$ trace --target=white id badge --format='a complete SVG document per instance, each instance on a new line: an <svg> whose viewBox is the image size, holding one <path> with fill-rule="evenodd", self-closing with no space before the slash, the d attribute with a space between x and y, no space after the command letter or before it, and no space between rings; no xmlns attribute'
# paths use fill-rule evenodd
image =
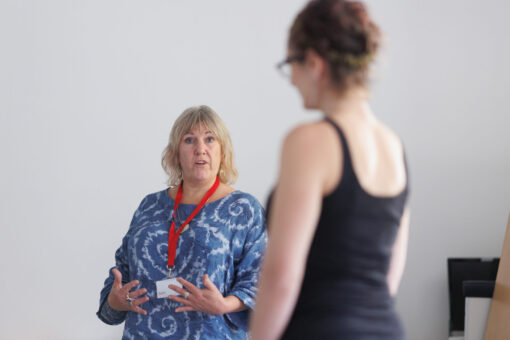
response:
<svg viewBox="0 0 510 340"><path fill-rule="evenodd" d="M184 287L175 279L177 278L169 278L171 279L161 280L156 282L157 294L157 298L166 298L170 295L180 295L180 294L169 288L168 285L172 284L179 287Z"/></svg>

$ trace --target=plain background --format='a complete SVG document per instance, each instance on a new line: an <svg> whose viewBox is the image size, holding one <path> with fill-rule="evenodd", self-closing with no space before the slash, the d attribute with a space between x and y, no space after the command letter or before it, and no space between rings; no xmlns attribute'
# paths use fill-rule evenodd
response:
<svg viewBox="0 0 510 340"><path fill-rule="evenodd" d="M300 122L321 118L317 112L304 112L297 91L275 71L274 64L285 56L285 44L290 21L305 2L301 0L258 1L96 0L0 0L0 226L0 293L0 339L119 339L123 326L111 327L100 322L95 315L100 289L133 213L145 194L165 189L165 177L159 161L174 119L187 107L207 103L221 115L231 131L240 178L235 187L255 195L264 203L276 177L281 140L289 129ZM440 0L368 0L371 12L386 34L382 55L374 70L372 106L377 115L403 138L410 166L412 214L408 261L396 304L411 340L438 340L447 338L448 305L446 257L499 257L510 206L510 119L508 114L510 45L508 41L510 3L506 1Z"/></svg>

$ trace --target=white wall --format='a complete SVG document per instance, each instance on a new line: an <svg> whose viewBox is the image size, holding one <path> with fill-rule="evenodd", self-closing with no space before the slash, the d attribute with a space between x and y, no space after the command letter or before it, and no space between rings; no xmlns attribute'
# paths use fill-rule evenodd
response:
<svg viewBox="0 0 510 340"><path fill-rule="evenodd" d="M370 2L388 35L387 52L388 65L377 88L374 106L380 116L394 127L405 140L411 164L412 194L412 224L408 262L398 298L398 308L411 340L445 339L448 327L448 302L446 257L499 257L510 208L510 145L508 97L510 46L507 33L510 28L507 18L510 3L503 1L438 1L414 1Z"/></svg>
<svg viewBox="0 0 510 340"><path fill-rule="evenodd" d="M253 194L264 202L275 179L280 142L286 130L297 122L320 117L303 110L297 93L276 72L273 65L284 56L287 30L292 18L305 1L288 0L247 2L234 1L116 0L1 0L0 5L0 183L0 250L1 278L0 339L120 339L121 327L104 326L95 316L99 291L133 212L145 194L163 189L165 178L158 162L173 120L186 107L203 103L212 106L224 119L232 134L240 176L237 187ZM445 339L448 317L446 266L447 256L498 256L510 207L510 170L507 104L510 51L506 14L510 9L506 1L372 0L368 3L388 38L374 85L373 109L404 138L411 169L412 201L412 224L408 263L397 304L411 340Z"/></svg>

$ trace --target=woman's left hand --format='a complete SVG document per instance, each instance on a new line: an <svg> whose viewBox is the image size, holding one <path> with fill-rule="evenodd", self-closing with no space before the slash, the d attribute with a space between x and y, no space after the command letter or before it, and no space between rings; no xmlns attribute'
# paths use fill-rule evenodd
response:
<svg viewBox="0 0 510 340"><path fill-rule="evenodd" d="M169 285L170 288L180 294L182 297L171 295L168 298L172 300L183 304L183 307L176 308L175 312L199 311L210 314L221 315L226 313L227 306L225 298L210 279L206 273L203 278L204 289L200 289L193 284L181 278L177 278L177 281L185 287L183 288L173 285ZM185 295L188 298L184 298Z"/></svg>

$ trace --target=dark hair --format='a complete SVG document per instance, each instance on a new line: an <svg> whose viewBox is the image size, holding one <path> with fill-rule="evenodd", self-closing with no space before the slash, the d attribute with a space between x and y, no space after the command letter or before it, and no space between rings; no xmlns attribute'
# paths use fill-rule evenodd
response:
<svg viewBox="0 0 510 340"><path fill-rule="evenodd" d="M334 85L342 90L352 85L366 85L368 80L370 62L374 59L380 44L381 36L379 28L371 19L365 6L360 1L336 0L311 0L297 16L291 27L288 44L290 49L296 53L304 53L308 49L312 49L326 61L330 67L330 76Z"/></svg>

